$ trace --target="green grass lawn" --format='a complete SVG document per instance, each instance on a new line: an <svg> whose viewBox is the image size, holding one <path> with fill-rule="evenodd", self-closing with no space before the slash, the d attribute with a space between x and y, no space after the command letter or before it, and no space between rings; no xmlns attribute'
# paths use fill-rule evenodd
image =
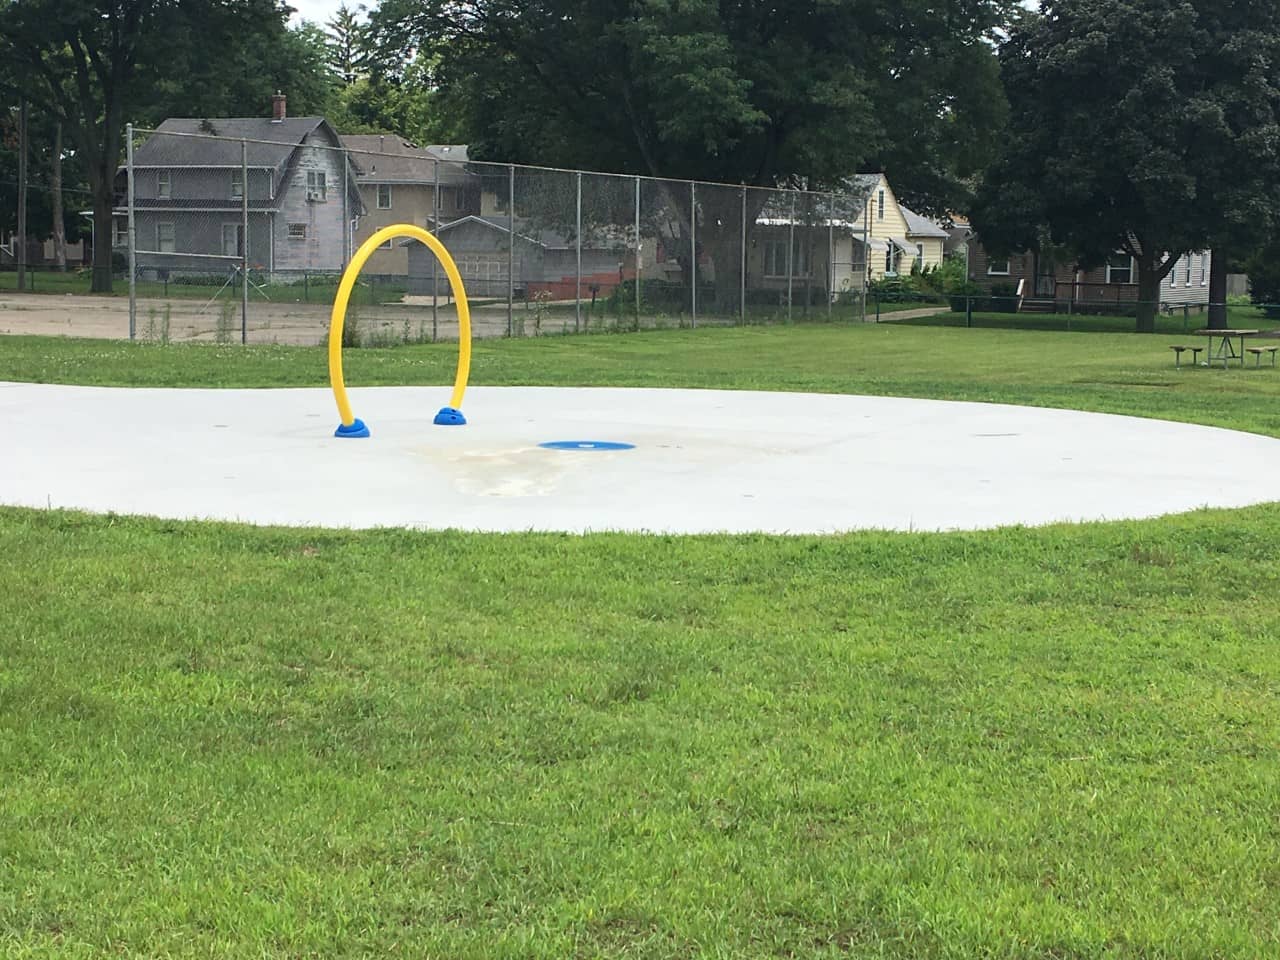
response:
<svg viewBox="0 0 1280 960"><path fill-rule="evenodd" d="M0 955L7 957L810 957L949 958L1266 958L1280 948L1280 505L1133 522L939 535L862 533L828 538L581 536L286 530L0 508ZM680 331L477 343L473 383L626 384L879 393L1045 404L1195 420L1280 435L1280 370L1173 370L1168 337L880 326ZM163 346L33 338L0 338L0 379L147 385L291 385L324 383L324 353L316 348ZM347 375L357 403L360 384L448 382L457 350L445 344L348 352Z"/></svg>
<svg viewBox="0 0 1280 960"><path fill-rule="evenodd" d="M1135 317L1086 314L1055 314L974 312L971 319L964 312L946 311L930 316L898 320L891 317L884 321L913 326L975 327L991 329L1009 329L1101 333L1133 333L1135 328ZM1207 326L1205 312L1175 310L1156 314L1156 332L1163 334L1187 334ZM1276 320L1267 317L1259 307L1232 305L1228 307L1228 322L1232 327L1268 331L1278 328Z"/></svg>

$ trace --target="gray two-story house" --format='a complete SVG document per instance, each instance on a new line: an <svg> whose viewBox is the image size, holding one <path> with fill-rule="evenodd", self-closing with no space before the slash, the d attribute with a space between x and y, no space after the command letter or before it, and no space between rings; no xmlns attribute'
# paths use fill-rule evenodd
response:
<svg viewBox="0 0 1280 960"><path fill-rule="evenodd" d="M234 274L247 247L249 268L275 278L342 271L351 256L355 228L364 209L357 186L358 168L327 121L320 117L286 118L284 97L276 96L272 118L169 118L134 152L134 206L137 266L142 277L183 274ZM126 244L127 208L115 210L117 243ZM248 209L246 237L244 208L246 193ZM118 186L124 196L124 173ZM242 161L242 140L248 163Z"/></svg>

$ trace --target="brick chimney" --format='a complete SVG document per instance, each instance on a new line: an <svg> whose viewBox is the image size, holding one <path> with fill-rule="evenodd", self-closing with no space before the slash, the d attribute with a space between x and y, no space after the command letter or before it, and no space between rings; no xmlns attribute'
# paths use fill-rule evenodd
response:
<svg viewBox="0 0 1280 960"><path fill-rule="evenodd" d="M278 91L272 98L272 122L280 122L286 119L286 96Z"/></svg>

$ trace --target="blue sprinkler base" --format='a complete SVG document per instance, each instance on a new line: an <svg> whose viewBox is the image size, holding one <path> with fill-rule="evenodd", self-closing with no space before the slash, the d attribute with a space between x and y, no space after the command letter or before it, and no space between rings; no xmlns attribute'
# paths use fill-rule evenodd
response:
<svg viewBox="0 0 1280 960"><path fill-rule="evenodd" d="M461 411L455 408L446 406L441 409L434 418L434 424L439 425L465 425L467 421Z"/></svg>
<svg viewBox="0 0 1280 960"><path fill-rule="evenodd" d="M340 424L334 435L337 438L368 438L370 435L370 431L363 421L358 418L354 418L352 424Z"/></svg>

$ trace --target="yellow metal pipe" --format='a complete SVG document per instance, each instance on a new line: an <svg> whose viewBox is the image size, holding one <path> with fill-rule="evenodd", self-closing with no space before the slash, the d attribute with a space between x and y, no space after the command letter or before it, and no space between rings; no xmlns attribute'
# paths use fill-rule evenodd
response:
<svg viewBox="0 0 1280 960"><path fill-rule="evenodd" d="M388 240L405 237L415 239L427 245L443 266L455 299L459 322L459 357L450 407L460 409L469 377L471 354L471 328L468 302L463 282L454 260L441 242L424 228L408 224L397 224L380 229L365 241L356 252L341 278L332 308L328 346L329 375L342 424L350 427L355 421L345 387L342 363L342 333L351 293L362 268L374 251Z"/></svg>

